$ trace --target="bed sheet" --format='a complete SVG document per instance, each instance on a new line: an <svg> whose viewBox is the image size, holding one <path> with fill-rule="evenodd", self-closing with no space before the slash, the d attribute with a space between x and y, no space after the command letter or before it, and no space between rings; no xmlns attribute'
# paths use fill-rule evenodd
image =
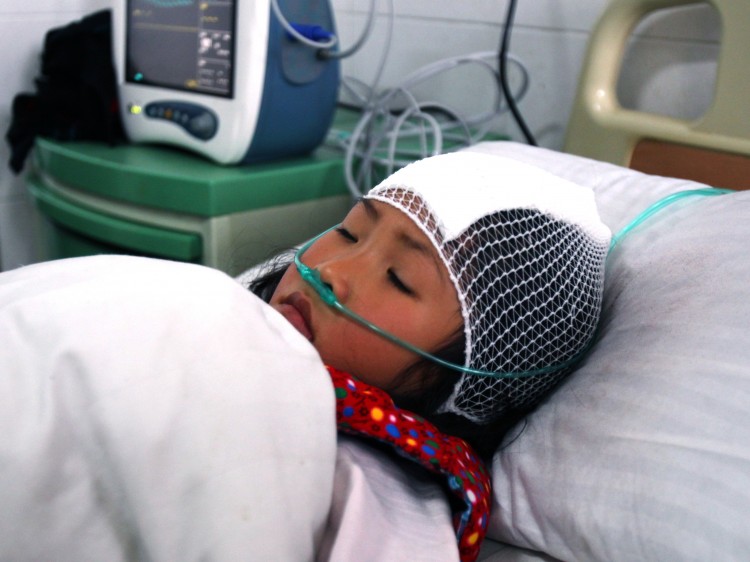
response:
<svg viewBox="0 0 750 562"><path fill-rule="evenodd" d="M317 560L334 562L367 561L456 562L460 559L445 490L438 481L411 462L355 438L339 435L337 462L332 507Z"/></svg>
<svg viewBox="0 0 750 562"><path fill-rule="evenodd" d="M557 559L540 552L534 551L489 539L484 542L478 561L481 562L562 562Z"/></svg>

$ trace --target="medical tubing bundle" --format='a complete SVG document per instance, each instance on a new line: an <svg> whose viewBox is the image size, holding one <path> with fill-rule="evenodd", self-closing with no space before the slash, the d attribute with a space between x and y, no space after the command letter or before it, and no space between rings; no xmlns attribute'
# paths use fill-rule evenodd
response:
<svg viewBox="0 0 750 562"><path fill-rule="evenodd" d="M342 93L350 95L356 100L353 104L362 112L361 118L352 132L330 131L328 143L343 149L345 153L345 177L348 188L355 198L363 195L382 177L414 160L461 149L483 140L491 128L493 119L509 110L529 144L536 144L516 105L524 96L528 88L529 74L523 63L508 51L517 0L510 1L498 50L447 58L419 69L394 87L378 91L392 41L394 21L394 1L387 0L386 20L387 24L382 42L384 46L372 84L367 86L362 81L346 76L341 81ZM419 102L411 90L417 84L466 63L477 63L486 67L491 73L493 85L496 90L493 110L481 115L466 117L444 104L432 101ZM375 0L371 0L366 23L361 35L349 49L338 51L321 41L308 37L310 32L300 33L296 24L290 24L282 14L277 0L271 0L273 13L289 35L311 48L317 49L320 58L344 58L358 51L371 35L375 17ZM521 84L516 93L512 92L508 82L508 71L511 63L520 70ZM403 139L416 139L419 147L398 145ZM396 102L406 100L406 107L400 107ZM331 35L331 42L336 43L336 38Z"/></svg>
<svg viewBox="0 0 750 562"><path fill-rule="evenodd" d="M373 178L375 171L385 176L415 160L467 147L485 138L491 128L493 119L509 110L511 97L520 101L529 89L529 75L522 61L511 54L505 54L506 64L513 63L519 69L520 81L516 93L495 89L491 109L474 115L464 116L446 104L430 101L418 101L412 90L430 79L460 67L471 65L487 73L497 87L501 82L493 65L497 58L496 51L482 51L440 60L418 69L406 77L397 85L376 94L374 87L363 95L358 94L344 81L363 106L362 114L351 133L337 134L333 131L328 142L342 147L345 155L344 169L347 186L354 197L360 197L376 182ZM399 142L409 138L416 138L419 145L405 149L399 146ZM405 107L397 113L392 108L400 101L406 102Z"/></svg>

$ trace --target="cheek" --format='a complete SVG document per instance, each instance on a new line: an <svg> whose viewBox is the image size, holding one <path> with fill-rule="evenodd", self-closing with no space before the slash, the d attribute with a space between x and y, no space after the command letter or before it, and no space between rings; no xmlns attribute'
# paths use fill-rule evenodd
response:
<svg viewBox="0 0 750 562"><path fill-rule="evenodd" d="M348 320L326 333L326 337L315 344L324 362L350 373L365 382L384 389L389 390L398 375L417 358L414 354L376 334L364 327ZM392 332L396 332L395 328L390 330Z"/></svg>

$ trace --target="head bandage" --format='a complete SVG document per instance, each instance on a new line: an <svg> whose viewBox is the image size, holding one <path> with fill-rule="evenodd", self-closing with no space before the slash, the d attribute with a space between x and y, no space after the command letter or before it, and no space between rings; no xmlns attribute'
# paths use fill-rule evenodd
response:
<svg viewBox="0 0 750 562"><path fill-rule="evenodd" d="M447 268L460 304L464 323L465 361L463 366L449 365L464 371L441 411L452 412L479 423L490 421L508 407L525 407L537 401L544 391L566 374L592 341L600 310L604 268L611 232L599 220L592 191L525 164L497 156L462 151L424 159L398 171L368 193L366 198L380 201L400 209L425 233ZM377 328L342 305L316 271L304 265L299 259L310 244L302 248L294 260L304 279L313 285L325 302L391 340L437 362L446 363Z"/></svg>
<svg viewBox="0 0 750 562"><path fill-rule="evenodd" d="M481 423L498 416L506 406L519 407L529 406L571 369L568 364L586 349L593 337L600 313L606 255L611 234L599 217L592 191L531 166L498 156L459 151L418 161L394 173L365 196L399 208L425 233L445 265L455 287L464 320L465 366L475 370L519 374L540 371L532 376L484 377L463 373L442 409Z"/></svg>

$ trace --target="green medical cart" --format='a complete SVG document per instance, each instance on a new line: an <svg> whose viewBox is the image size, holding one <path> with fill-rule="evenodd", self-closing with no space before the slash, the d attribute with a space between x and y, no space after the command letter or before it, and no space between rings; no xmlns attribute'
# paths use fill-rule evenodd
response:
<svg viewBox="0 0 750 562"><path fill-rule="evenodd" d="M340 221L353 202L344 181L342 154L336 150L322 147L309 156L282 161L235 167L221 166L189 153L166 147L126 144L115 146L92 142L65 142L37 139L33 165L28 177L28 186L40 212L39 259L44 260L104 253L139 255L205 264L235 275L278 252L301 242Z"/></svg>

